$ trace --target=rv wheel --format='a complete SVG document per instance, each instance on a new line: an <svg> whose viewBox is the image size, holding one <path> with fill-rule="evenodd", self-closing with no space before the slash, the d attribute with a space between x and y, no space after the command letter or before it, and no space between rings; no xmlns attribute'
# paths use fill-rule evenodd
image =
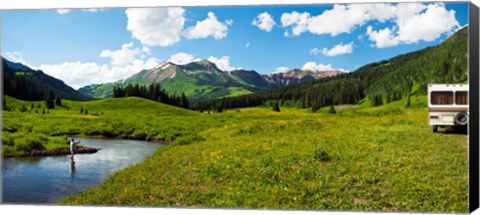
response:
<svg viewBox="0 0 480 215"><path fill-rule="evenodd" d="M469 117L467 113L463 112L460 112L455 115L455 121L457 125L467 125L469 121Z"/></svg>
<svg viewBox="0 0 480 215"><path fill-rule="evenodd" d="M438 131L438 126L434 126L436 125L432 126L432 130L434 134L435 133Z"/></svg>

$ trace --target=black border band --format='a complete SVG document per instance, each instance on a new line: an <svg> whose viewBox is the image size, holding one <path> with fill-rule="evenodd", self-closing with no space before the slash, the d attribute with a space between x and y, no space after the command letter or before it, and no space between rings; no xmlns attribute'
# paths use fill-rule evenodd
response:
<svg viewBox="0 0 480 215"><path fill-rule="evenodd" d="M469 76L470 100L470 111L469 134L469 209L470 213L479 208L480 201L479 198L480 194L479 181L479 8L474 4L470 2L469 9Z"/></svg>

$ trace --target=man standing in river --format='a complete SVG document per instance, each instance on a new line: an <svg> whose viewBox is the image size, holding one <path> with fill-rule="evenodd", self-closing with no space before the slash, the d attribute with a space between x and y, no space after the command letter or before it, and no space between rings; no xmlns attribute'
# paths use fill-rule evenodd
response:
<svg viewBox="0 0 480 215"><path fill-rule="evenodd" d="M71 158L71 162L74 162L74 156L75 150L75 146L81 142L79 141L80 142L75 142L73 138L72 138L70 142L70 146Z"/></svg>

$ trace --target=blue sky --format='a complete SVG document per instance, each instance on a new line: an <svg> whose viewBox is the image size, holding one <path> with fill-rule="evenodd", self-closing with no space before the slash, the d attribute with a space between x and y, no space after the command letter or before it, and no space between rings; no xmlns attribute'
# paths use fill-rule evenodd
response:
<svg viewBox="0 0 480 215"><path fill-rule="evenodd" d="M143 69L151 68L164 61L171 61L182 64L201 59L208 59L216 63L221 69L228 70L242 68L256 71L263 74L286 71L290 69L299 68L315 70L326 70L337 69L353 71L360 66L426 47L439 44L455 31L468 24L468 3L450 2L446 3L357 4L332 4L284 6L232 6L165 8L141 8L131 9L117 8L97 10L14 10L1 12L1 54L8 59L26 64L65 81L69 85L77 89L88 84L110 82L125 78Z"/></svg>

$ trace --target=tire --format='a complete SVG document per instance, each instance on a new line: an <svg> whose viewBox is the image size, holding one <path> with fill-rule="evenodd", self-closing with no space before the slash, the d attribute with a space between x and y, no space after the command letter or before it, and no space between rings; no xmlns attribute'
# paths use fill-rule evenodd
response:
<svg viewBox="0 0 480 215"><path fill-rule="evenodd" d="M455 115L455 123L458 125L464 126L468 124L469 120L469 115L465 112L460 112Z"/></svg>
<svg viewBox="0 0 480 215"><path fill-rule="evenodd" d="M434 126L436 125L432 126L432 132L434 133L438 132L438 126Z"/></svg>

